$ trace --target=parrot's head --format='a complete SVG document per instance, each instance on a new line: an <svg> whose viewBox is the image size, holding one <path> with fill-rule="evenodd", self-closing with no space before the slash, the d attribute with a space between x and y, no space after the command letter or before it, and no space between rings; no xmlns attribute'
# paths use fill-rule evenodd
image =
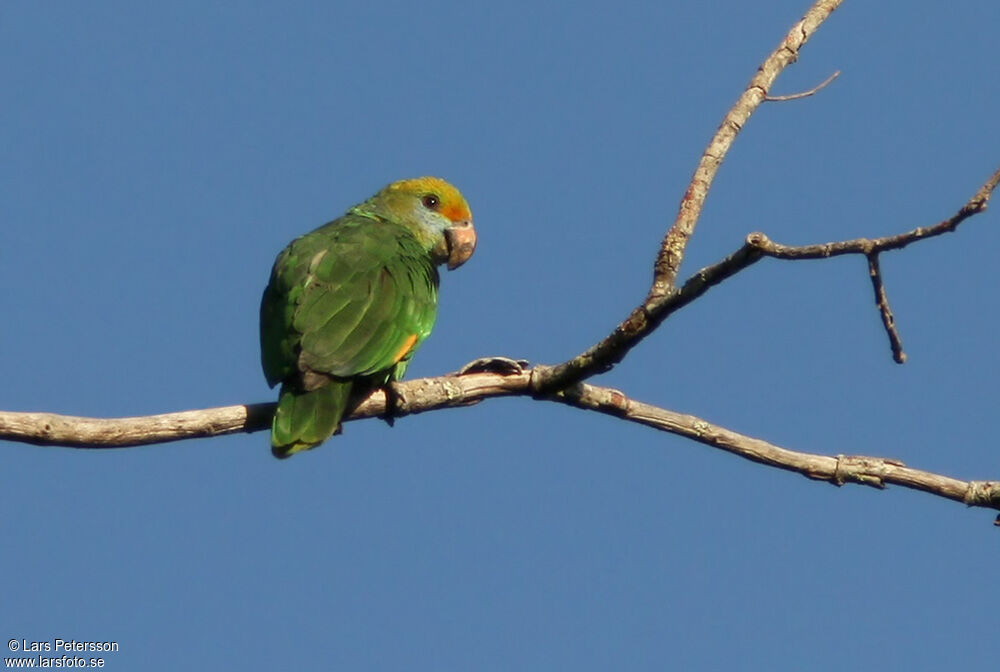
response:
<svg viewBox="0 0 1000 672"><path fill-rule="evenodd" d="M456 187L441 179L434 177L421 177L391 183L360 207L374 214L407 226L428 251L436 264L446 263L450 271L457 268L471 257L476 247L476 235L468 203Z"/></svg>

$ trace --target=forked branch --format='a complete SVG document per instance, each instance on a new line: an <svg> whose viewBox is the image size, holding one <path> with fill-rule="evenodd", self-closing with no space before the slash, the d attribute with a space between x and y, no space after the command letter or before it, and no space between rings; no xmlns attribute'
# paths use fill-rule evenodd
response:
<svg viewBox="0 0 1000 672"><path fill-rule="evenodd" d="M861 254L871 258L883 252L901 249L913 243L954 231L966 219L986 210L989 201L1000 180L999 167L965 204L952 216L932 226L920 227L894 235L871 239L863 238L801 246L789 246L776 243L760 232L751 233L743 246L718 263L700 270L688 279L678 290L640 306L606 338L572 359L553 367L537 367L533 384L537 393L546 394L573 382L607 370L624 358L629 351L674 312L698 298L710 288L738 273L766 256L786 260L821 259L848 254ZM890 317L887 328L895 357L896 347L900 348L897 360L905 359L887 300L878 302L884 321ZM871 278L877 294L884 295L880 274Z"/></svg>
<svg viewBox="0 0 1000 672"><path fill-rule="evenodd" d="M1000 179L999 168L955 215L937 224L881 238L857 239L803 246L775 244L762 233L751 233L739 249L715 264L696 272L678 288L674 286L685 251L720 163L750 115L764 100L785 100L814 94L833 79L799 95L769 97L768 90L782 70L797 59L799 50L842 0L818 0L763 64L725 118L703 154L682 199L676 219L667 232L656 259L653 282L648 295L610 335L581 354L557 366L514 367L502 373L476 372L394 383L391 403L380 389L360 400L347 420L404 415L473 404L496 396L527 396L598 412L679 435L754 461L836 484L855 483L881 488L892 483L975 506L1000 510L1000 481L964 481L911 468L889 458L838 455L828 456L794 451L711 424L705 420L636 401L617 390L582 383L584 379L610 368L669 316L764 257L786 260L822 259L845 254L865 255L876 301L897 362L906 361L878 263L880 254L955 230L965 219L984 210ZM0 411L0 439L36 444L86 448L126 447L263 430L269 427L276 404L260 403L133 418L103 419Z"/></svg>
<svg viewBox="0 0 1000 672"><path fill-rule="evenodd" d="M536 389L541 393L563 388L610 369L670 314L675 290L675 283L687 245L694 231L715 176L735 139L757 107L768 99L768 92L780 73L789 65L797 60L801 49L819 27L840 4L843 0L817 0L798 23L791 28L778 46L763 62L737 101L727 113L702 155L681 200L676 217L663 239L654 264L652 284L647 296L605 340L566 362L539 372L535 381ZM742 261L757 261L747 257Z"/></svg>

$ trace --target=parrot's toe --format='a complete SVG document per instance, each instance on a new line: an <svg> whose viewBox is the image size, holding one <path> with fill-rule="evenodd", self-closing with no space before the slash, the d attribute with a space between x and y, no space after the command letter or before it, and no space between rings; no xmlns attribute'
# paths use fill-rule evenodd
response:
<svg viewBox="0 0 1000 672"><path fill-rule="evenodd" d="M514 359L498 356L486 357L477 359L463 366L457 373L458 376L474 373L494 373L502 375L515 375L523 373L530 364L529 360L519 359Z"/></svg>
<svg viewBox="0 0 1000 672"><path fill-rule="evenodd" d="M395 381L387 381L383 387L384 392L386 397L385 410L381 417L389 427L393 427L397 414L397 404L400 397Z"/></svg>

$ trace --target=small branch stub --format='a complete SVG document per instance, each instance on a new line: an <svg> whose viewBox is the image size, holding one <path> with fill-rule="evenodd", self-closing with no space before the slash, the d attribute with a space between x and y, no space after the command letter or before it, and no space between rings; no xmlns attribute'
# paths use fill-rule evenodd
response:
<svg viewBox="0 0 1000 672"><path fill-rule="evenodd" d="M895 323L895 319L890 307L886 290L884 286L877 253L867 254L869 273L873 288L876 306L879 310L883 325L889 339L894 361L899 364L906 363L907 356L903 350L900 336Z"/></svg>
<svg viewBox="0 0 1000 672"><path fill-rule="evenodd" d="M803 92L793 94L773 96L769 95L764 96L764 100L768 102L778 102L796 100L808 97L814 95L834 81L842 72L838 69L822 82L811 89Z"/></svg>

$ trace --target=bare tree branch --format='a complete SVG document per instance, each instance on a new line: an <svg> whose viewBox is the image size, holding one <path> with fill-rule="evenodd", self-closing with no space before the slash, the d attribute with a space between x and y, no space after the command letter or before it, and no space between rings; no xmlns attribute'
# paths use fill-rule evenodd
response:
<svg viewBox="0 0 1000 672"><path fill-rule="evenodd" d="M782 71L797 60L799 51L819 27L840 4L843 0L817 0L798 23L793 26L779 45L763 62L743 93L726 115L702 156L681 202L677 217L665 236L654 266L654 280L648 299L666 295L672 290L689 240L696 226L713 180L725 156L738 134L754 111L767 97L771 86Z"/></svg>
<svg viewBox="0 0 1000 672"><path fill-rule="evenodd" d="M887 484L896 484L974 506L1000 510L1000 481L966 481L907 467L900 461L888 458L847 455L828 456L794 451L720 427L695 416L678 413L630 399L617 390L580 383L572 389L558 393L554 400L621 418L685 437L759 463L799 473L811 479L823 480L839 486L850 482L883 489ZM1000 525L1000 515L994 523Z"/></svg>
<svg viewBox="0 0 1000 672"><path fill-rule="evenodd" d="M785 260L821 259L848 254L860 254L866 256L876 304L879 310L883 325L889 339L894 361L902 365L907 359L885 289L879 262L879 253L901 249L912 243L955 231L960 224L971 216L985 211L992 195L1000 182L1000 168L998 168L966 203L952 216L930 227L920 227L895 235L871 239L864 238L802 246L790 246L774 243L763 233L751 233L747 239L747 245L754 247L764 255Z"/></svg>
<svg viewBox="0 0 1000 672"><path fill-rule="evenodd" d="M277 404L272 402L211 408L148 416L120 418L91 418L42 413L0 411L0 439L43 445L90 449L117 448L154 444L242 432L254 432L269 428ZM445 408L471 405L487 397L524 394L531 375L523 371L516 375L474 373L460 376L451 375L394 383L395 406L388 411L395 417ZM344 421L384 417L387 411L385 393L380 389L357 401L354 408Z"/></svg>
<svg viewBox="0 0 1000 672"><path fill-rule="evenodd" d="M758 261L764 256L760 250L748 243L718 263L702 269L689 278L680 289L637 308L606 338L570 360L555 366L536 366L532 382L533 389L540 395L545 395L597 373L607 371L624 358L629 351L673 313L700 297L709 289Z"/></svg>
<svg viewBox="0 0 1000 672"><path fill-rule="evenodd" d="M757 232L749 235L747 242L767 256L787 260L817 259L848 254L870 255L892 250L899 250L912 243L928 238L955 231L960 224L970 217L986 210L991 196L1000 183L1000 168L998 168L966 203L952 216L932 226L916 228L899 234L871 239L865 238L800 246L790 246L772 242L765 234Z"/></svg>
<svg viewBox="0 0 1000 672"><path fill-rule="evenodd" d="M764 61L744 91L726 115L704 152L685 191L675 220L664 237L654 265L653 281L646 299L628 315L605 340L570 360L551 368L540 369L533 383L539 393L546 393L568 386L609 369L671 313L672 299L675 295L674 285L689 240L694 231L712 183L724 158L739 132L759 105L767 99L769 89L781 72L798 58L799 50L843 0L817 0L800 21L793 26L779 45ZM748 251L740 255L743 261L751 263L757 259Z"/></svg>
<svg viewBox="0 0 1000 672"><path fill-rule="evenodd" d="M377 390L358 402L347 420L406 415L475 404L484 399L501 396L528 395L610 415L686 437L751 460L840 485L849 482L882 487L889 482L977 506L1000 509L1000 481L963 481L906 467L900 462L885 458L840 455L833 457L792 451L722 428L690 415L684 415L630 399L616 390L581 383L552 393L545 393L536 382L540 372L544 375L550 367L521 370L519 361L505 360L505 374L479 372L491 362L488 357L463 368L477 372L395 383L393 408L387 409L385 391ZM84 448L108 448L134 446L242 432L256 432L269 427L276 404L260 403L130 418L106 419L68 416L46 413L0 412L0 439L36 444ZM898 235L872 239L859 239L798 247L775 244L762 233L749 234L746 244L724 259L695 273L682 287L664 299L646 321L638 321L630 328L651 331L669 315L703 295L708 290L766 256L789 260L820 259L847 254L861 254L867 257L876 299L898 358L904 358L882 284L876 256L881 252L899 249L911 243L954 231L963 220L984 210L1000 181L1000 168L954 216L930 227L921 227ZM622 358L629 349L630 332L617 331L598 345L598 355Z"/></svg>
<svg viewBox="0 0 1000 672"><path fill-rule="evenodd" d="M695 416L683 414L634 400L618 390L581 383L544 399L579 408L594 411L668 432L726 451L749 460L839 485L855 483L884 489L886 484L896 484L974 506L1000 510L1000 481L966 481L907 467L898 460L876 457L838 455L830 456L794 451L720 427ZM82 448L116 448L243 432L250 433L268 429L275 404L264 403L197 410L143 417L111 419L84 418L42 413L0 412L0 439ZM402 416L473 404L490 397L531 395L531 370L510 374L480 373L419 379L395 384L395 408L387 409L385 392L378 389L361 401L346 420L382 417L387 413Z"/></svg>
<svg viewBox="0 0 1000 672"><path fill-rule="evenodd" d="M953 216L929 227L920 227L895 235L872 239L862 238L814 245L790 246L775 243L758 231L749 235L745 245L717 264L702 269L689 278L679 290L639 307L606 338L567 362L551 367L538 366L532 384L537 394L543 395L588 376L608 370L626 356L628 352L670 315L699 297L709 289L760 260L764 256L787 260L820 259L847 254L877 255L882 252L901 249L912 243L954 231L966 219L985 210L993 192L1000 183L999 168ZM895 357L905 359L891 313L887 301L879 305L884 320L890 318L892 330L886 324ZM874 290L880 292L881 276L871 280L880 284Z"/></svg>
<svg viewBox="0 0 1000 672"><path fill-rule="evenodd" d="M586 384L581 381L618 363L640 341L676 311L702 296L705 292L765 257L787 260L819 259L848 254L865 255L874 294L896 361L902 363L906 358L889 304L879 263L879 254L955 230L965 219L986 209L989 199L1000 182L1000 168L955 215L937 224L882 238L865 238L802 246L776 244L761 232L748 235L745 244L724 259L693 274L680 288L674 287L678 270L714 177L732 142L751 114L764 100L788 100L811 95L828 84L838 73L808 92L769 98L767 91L781 71L797 59L798 51L842 0L818 0L763 64L722 123L702 157L681 202L677 217L665 236L654 267L654 281L646 298L610 335L581 354L557 366L525 369L519 361L504 360L502 373L489 370L495 359L476 360L459 374L394 383L390 399L379 389L356 401L346 420L379 417L394 417L473 404L488 398L503 396L529 396L606 414L681 436L762 463L835 484L855 483L881 488L892 483L975 506L1000 510L1000 481L964 481L907 467L901 462L887 458L843 455L829 456L794 451L708 423L702 419L639 402L614 389ZM268 429L276 404L260 403L130 418L106 419L0 411L0 439L79 448L106 448L134 446Z"/></svg>

